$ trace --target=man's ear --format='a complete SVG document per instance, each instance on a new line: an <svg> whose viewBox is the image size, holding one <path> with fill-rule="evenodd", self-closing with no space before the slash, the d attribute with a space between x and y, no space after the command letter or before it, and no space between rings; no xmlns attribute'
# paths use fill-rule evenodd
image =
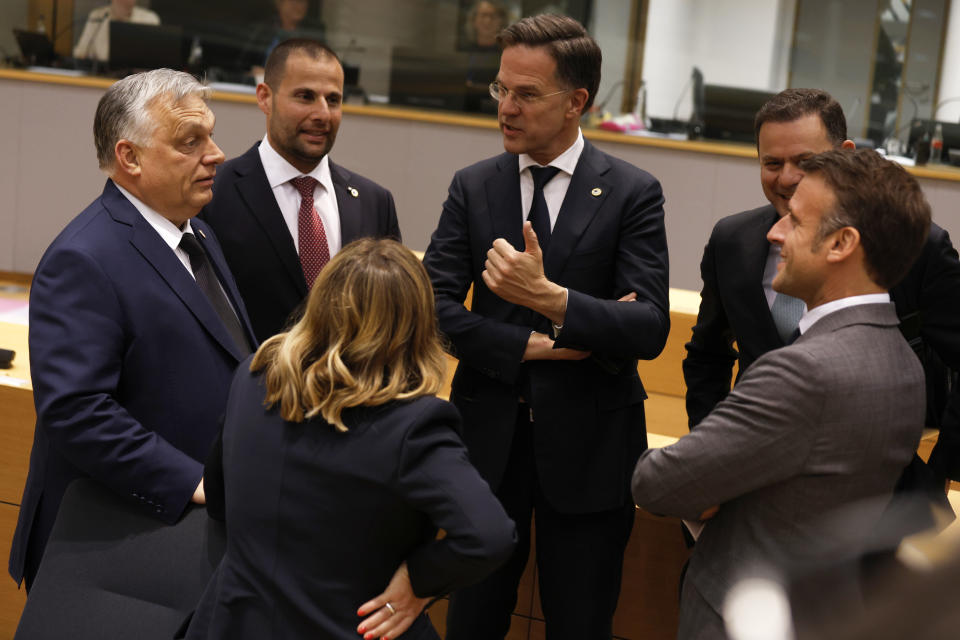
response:
<svg viewBox="0 0 960 640"><path fill-rule="evenodd" d="M131 176L139 176L142 170L141 165L140 150L135 144L126 139L120 139L115 146L115 162L117 170L122 172Z"/></svg>
<svg viewBox="0 0 960 640"><path fill-rule="evenodd" d="M589 97L589 92L583 88L579 88L572 91L570 95L570 111L569 113L578 119L584 114L585 109L585 105Z"/></svg>
<svg viewBox="0 0 960 640"><path fill-rule="evenodd" d="M272 89L265 83L259 83L256 88L256 92L257 102L260 109L265 115L269 116L271 111L272 101Z"/></svg>
<svg viewBox="0 0 960 640"><path fill-rule="evenodd" d="M827 239L828 247L827 262L841 262L847 259L851 255L861 246L860 239L860 234L858 230L852 227L847 226L840 229L831 234Z"/></svg>

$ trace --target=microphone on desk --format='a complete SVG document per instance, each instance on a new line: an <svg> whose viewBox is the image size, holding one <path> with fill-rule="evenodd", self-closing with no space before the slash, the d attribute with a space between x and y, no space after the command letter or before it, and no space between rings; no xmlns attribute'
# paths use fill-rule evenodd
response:
<svg viewBox="0 0 960 640"><path fill-rule="evenodd" d="M15 356L15 352L12 350L4 349L0 349L0 368L9 368L12 366L12 362Z"/></svg>

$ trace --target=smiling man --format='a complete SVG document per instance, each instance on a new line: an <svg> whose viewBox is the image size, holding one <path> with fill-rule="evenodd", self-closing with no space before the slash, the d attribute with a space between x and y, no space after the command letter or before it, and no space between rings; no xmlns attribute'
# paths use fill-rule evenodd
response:
<svg viewBox="0 0 960 640"><path fill-rule="evenodd" d="M307 39L291 39L278 44L267 60L263 82L257 88L257 103L266 116L267 132L264 138L239 157L227 162L216 177L213 200L200 215L216 232L250 314L256 336L261 341L283 330L292 319L320 270L345 244L364 236L401 237L392 194L382 186L329 161L342 117L344 71L335 53L321 43Z"/></svg>
<svg viewBox="0 0 960 640"><path fill-rule="evenodd" d="M464 438L472 460L516 523L520 542L512 558L486 581L452 594L448 617L447 640L503 638L507 633L520 579L529 554L532 517L536 522L536 561L547 639L609 638L620 585L623 554L635 513L629 494L629 472L646 443L642 385L636 370L637 358L654 359L663 348L669 328L667 261L662 190L653 176L600 151L581 137L580 116L591 106L600 80L601 50L580 24L568 17L541 15L521 20L500 32L501 64L490 94L499 101L498 117L506 152L457 172L424 260L435 289L439 324L459 361L450 396L464 418ZM474 292L469 310L463 304L471 285Z"/></svg>
<svg viewBox="0 0 960 640"><path fill-rule="evenodd" d="M692 520L709 517L693 551L682 589L678 639L726 638L721 613L726 594L738 578L757 570L779 570L786 581L824 563L849 560L862 553L901 473L920 440L925 403L923 369L898 329L898 315L887 291L902 278L921 251L930 225L930 209L918 184L903 168L868 150L833 150L797 161L796 167L806 174L784 205L785 213L766 235L782 251L772 283L774 291L801 299L808 308L799 321L799 336L792 344L759 356L733 389L693 431L673 445L644 453L636 466L632 486L636 504L652 512ZM830 516L863 500L857 519L847 518L843 528L830 527ZM846 576L856 586L857 575Z"/></svg>
<svg viewBox="0 0 960 640"><path fill-rule="evenodd" d="M190 501L204 502L201 480L204 461L216 435L233 371L256 344L239 294L210 228L193 218L210 199L213 177L224 156L213 140L214 117L205 102L209 90L187 74L164 69L126 77L106 91L97 108L93 130L101 170L110 175L102 195L69 224L49 246L36 270L30 294L29 349L37 418L30 468L10 557L10 574L31 587L66 486L77 477L90 477L131 499L131 504L168 523L176 522Z"/></svg>
<svg viewBox="0 0 960 640"><path fill-rule="evenodd" d="M774 291L772 283L780 256L780 247L765 237L772 226L787 213L787 204L805 174L800 164L807 157L831 149L852 148L842 108L829 94L819 89L788 89L770 99L757 113L755 120L761 186L769 205L727 217L717 223L704 250L701 268L703 283L699 313L682 367L687 388L686 404L690 428L694 428L730 390L733 365L739 364L738 380L761 354L788 344L805 307L800 299ZM960 479L960 386L954 386L949 400L942 397L948 387L941 362L960 371L960 262L946 231L934 223L919 257L901 280L892 284L891 295L906 332L926 363L930 397L926 425L941 428L940 438L929 464L942 487L945 477Z"/></svg>

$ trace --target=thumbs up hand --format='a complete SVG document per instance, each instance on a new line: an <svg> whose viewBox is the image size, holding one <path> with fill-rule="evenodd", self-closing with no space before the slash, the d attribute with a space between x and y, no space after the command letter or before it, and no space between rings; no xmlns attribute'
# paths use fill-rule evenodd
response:
<svg viewBox="0 0 960 640"><path fill-rule="evenodd" d="M531 223L527 221L523 225L524 251L517 251L506 239L497 238L487 253L487 258L482 276L484 282L491 291L507 301L527 307L543 313L536 305L536 299L543 296L553 287L561 291L560 287L549 282L544 275L542 251Z"/></svg>

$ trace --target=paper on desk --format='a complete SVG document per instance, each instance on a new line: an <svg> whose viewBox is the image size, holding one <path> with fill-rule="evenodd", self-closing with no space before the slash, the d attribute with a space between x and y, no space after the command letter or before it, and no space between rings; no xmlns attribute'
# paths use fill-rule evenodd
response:
<svg viewBox="0 0 960 640"><path fill-rule="evenodd" d="M23 300L0 298L0 322L3 322L25 326L28 326L28 303Z"/></svg>

